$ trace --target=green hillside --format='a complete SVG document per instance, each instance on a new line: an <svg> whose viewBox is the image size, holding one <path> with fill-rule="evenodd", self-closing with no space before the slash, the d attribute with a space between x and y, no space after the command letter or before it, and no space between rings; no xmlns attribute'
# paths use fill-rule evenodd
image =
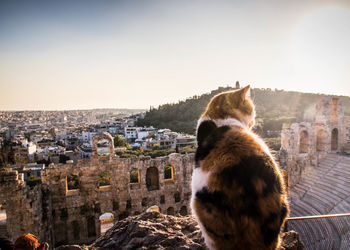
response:
<svg viewBox="0 0 350 250"><path fill-rule="evenodd" d="M303 93L299 92L267 89L260 89L256 88L251 90L251 96L256 106L258 124L255 129L258 133L264 137L269 137L268 130L281 130L282 124L286 122L288 123L301 121L305 110L312 105L321 97L325 95L319 94ZM230 87L220 87L210 93L204 94L200 96L194 96L174 104L166 104L162 105L157 108L147 111L145 118L138 121L137 126L153 126L157 128L168 128L174 131L194 134L197 120L205 108L210 99L215 95L221 92L234 89ZM350 115L350 98L343 96L336 96L343 102L346 115Z"/></svg>

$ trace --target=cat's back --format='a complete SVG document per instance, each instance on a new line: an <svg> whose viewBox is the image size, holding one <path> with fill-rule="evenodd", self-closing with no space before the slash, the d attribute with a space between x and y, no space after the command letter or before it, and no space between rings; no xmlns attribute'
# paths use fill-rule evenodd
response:
<svg viewBox="0 0 350 250"><path fill-rule="evenodd" d="M226 126L216 127L209 122L198 128L199 137L196 155L196 167L193 177L193 184L202 183L198 186L193 185L193 198L192 205L195 215L199 219L207 241L218 249L273 249L277 246L280 227L288 212L282 178L280 172L267 147L255 134L243 128L236 126Z"/></svg>

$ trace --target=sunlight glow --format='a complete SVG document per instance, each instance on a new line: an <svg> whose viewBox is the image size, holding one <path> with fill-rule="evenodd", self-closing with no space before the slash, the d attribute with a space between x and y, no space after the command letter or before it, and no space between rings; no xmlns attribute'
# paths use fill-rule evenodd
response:
<svg viewBox="0 0 350 250"><path fill-rule="evenodd" d="M292 67L293 67L296 87L302 90L312 92L317 91L327 93L334 93L336 85L349 79L350 74L349 70L350 64L350 52L349 48L350 40L350 11L344 8L332 7L318 10L304 17L296 26L292 34L290 42L290 55Z"/></svg>

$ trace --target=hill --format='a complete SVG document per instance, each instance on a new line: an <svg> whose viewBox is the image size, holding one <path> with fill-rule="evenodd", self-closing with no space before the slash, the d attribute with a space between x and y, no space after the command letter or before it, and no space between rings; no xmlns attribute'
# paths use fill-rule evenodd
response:
<svg viewBox="0 0 350 250"><path fill-rule="evenodd" d="M255 128L257 133L264 137L270 137L270 131L280 131L283 123L298 122L302 120L304 111L321 97L326 95L322 94L302 93L301 92L254 88L251 92L251 96L256 106L257 116L257 125ZM232 90L232 87L219 87L219 88L203 95L191 97L177 103L169 104L165 104L147 111L145 117L137 122L137 126L153 126L159 128L168 128L174 131L195 134L196 123L201 114L204 110L207 104L213 96L224 91ZM346 115L350 115L350 97L342 96L336 96L343 102Z"/></svg>

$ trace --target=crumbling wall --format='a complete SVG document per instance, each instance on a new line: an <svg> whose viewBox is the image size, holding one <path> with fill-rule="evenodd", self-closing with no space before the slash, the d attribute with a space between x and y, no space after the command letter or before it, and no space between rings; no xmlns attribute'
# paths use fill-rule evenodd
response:
<svg viewBox="0 0 350 250"><path fill-rule="evenodd" d="M75 164L65 164L51 165L42 172L42 183L47 185L51 195L52 217L52 222L54 230L54 244L59 245L65 243L86 243L95 240L100 234L100 225L99 216L107 212L113 213L115 219L119 220L128 216L143 213L150 205L158 205L163 213L172 210L175 214L185 209L188 214L189 208L191 173L193 165L193 155L170 154L171 155L154 159L147 157L122 159L114 156L105 158L93 157L91 159L79 161ZM147 186L146 173L149 168L156 169L159 186L150 191ZM67 176L72 174L78 176L79 188L74 190L67 190ZM99 175L104 172L108 172L111 177L110 185L99 186ZM130 183L130 172L135 169L139 171L139 183ZM172 179L164 179L164 168L169 165L174 168Z"/></svg>
<svg viewBox="0 0 350 250"><path fill-rule="evenodd" d="M0 201L4 202L7 213L9 233L14 239L23 233L29 232L38 235L40 239L50 242L53 246L68 243L90 243L100 235L100 225L99 216L106 212L112 213L116 221L131 215L139 214L146 211L149 206L155 205L159 206L162 212L174 214L180 213L185 215L190 213L189 202L191 193L190 186L194 158L193 154L186 155L176 154L154 159L147 157L122 159L116 156L99 157L95 155L89 159L80 160L76 163L49 165L42 173L42 184L31 188L25 185L16 171L4 171L0 173ZM158 185L155 189L149 190L146 176L148 169L155 169L156 174L152 177L157 179ZM67 175L77 176L78 188L68 191ZM110 184L101 186L100 173L108 173L110 177ZM134 169L138 169L138 182L131 184L130 173ZM170 176L165 176L164 171L166 166L170 166L172 170Z"/></svg>
<svg viewBox="0 0 350 250"><path fill-rule="evenodd" d="M344 113L342 104L337 98L323 97L315 106L313 115L307 114L307 121L296 123L283 125L281 136L281 148L277 155L282 169L289 171L289 180L290 186L292 186L299 182L302 177L312 168L317 167L319 161L320 161L329 153L342 153L346 147L346 134L350 124L344 117Z"/></svg>
<svg viewBox="0 0 350 250"><path fill-rule="evenodd" d="M45 219L45 215L47 210L47 203L42 201L48 197L45 197L45 191L41 191L46 188L41 185L31 188L25 185L23 178L23 174L18 174L18 172L6 169L0 170L0 202L6 211L7 219L7 233L12 239L16 239L20 235L24 233L32 233L39 236L40 240L51 240L50 234L46 233L47 229L42 223L43 219Z"/></svg>
<svg viewBox="0 0 350 250"><path fill-rule="evenodd" d="M350 155L350 117L345 117L344 121L345 133L345 143L343 148L343 152L346 154Z"/></svg>

